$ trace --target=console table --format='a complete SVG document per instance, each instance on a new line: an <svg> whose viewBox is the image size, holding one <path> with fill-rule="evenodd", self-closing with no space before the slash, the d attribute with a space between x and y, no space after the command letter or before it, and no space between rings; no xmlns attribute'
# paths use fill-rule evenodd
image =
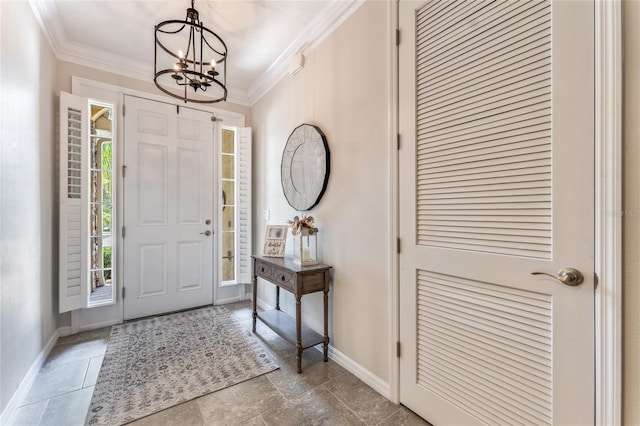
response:
<svg viewBox="0 0 640 426"><path fill-rule="evenodd" d="M328 346L329 342L328 327L328 297L331 266L322 264L310 266L301 266L294 263L292 259L287 257L283 258L267 257L253 254L253 332L256 333L256 319L260 320L288 342L296 346L297 373L301 373L302 354L303 350L314 346L323 342L324 361L328 362ZM324 291L324 337L301 324L301 299L304 294ZM256 306L257 296L257 277L267 280L276 286L276 305L274 310L257 312ZM280 310L279 301L281 288L293 294L296 302L296 313L294 318Z"/></svg>

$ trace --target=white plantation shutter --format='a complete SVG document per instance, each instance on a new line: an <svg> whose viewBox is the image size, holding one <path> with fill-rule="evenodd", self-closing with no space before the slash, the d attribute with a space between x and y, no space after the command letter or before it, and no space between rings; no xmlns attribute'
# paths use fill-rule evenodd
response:
<svg viewBox="0 0 640 426"><path fill-rule="evenodd" d="M252 238L252 217L251 219L252 205L251 201L252 193L251 189L252 183L252 150L251 127L238 128L237 161L238 161L237 170L238 201L237 224L237 245L238 267L237 284L249 284L252 280L251 266Z"/></svg>
<svg viewBox="0 0 640 426"><path fill-rule="evenodd" d="M88 107L85 99L61 91L60 98L60 179L59 224L60 231L59 246L59 313L85 307L87 300L87 239L88 223L87 200L87 151L85 141L88 129Z"/></svg>

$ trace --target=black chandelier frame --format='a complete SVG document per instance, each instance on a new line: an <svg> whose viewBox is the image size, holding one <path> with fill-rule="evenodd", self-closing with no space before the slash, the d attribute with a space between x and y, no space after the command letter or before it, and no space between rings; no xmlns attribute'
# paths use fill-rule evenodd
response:
<svg viewBox="0 0 640 426"><path fill-rule="evenodd" d="M205 27L199 18L199 13L194 7L194 0L191 0L191 7L187 9L187 14L185 20L167 20L155 25L154 74L154 83L160 90L168 95L188 102L201 103L213 103L226 101L227 95L226 81L227 47L224 41L216 33ZM158 35L176 35L182 33L186 28L189 32L189 36L186 51L182 56L168 48L160 39ZM171 68L158 69L158 57L159 49L169 55L175 62ZM214 85L221 90L222 95L218 97L207 97L203 95L196 97L198 90L205 92ZM174 92L161 84L160 77L169 74L178 89L182 88L179 94L174 85ZM206 38L206 36L214 38L221 47L214 48ZM206 60L204 54L205 46L215 57ZM220 80L218 67L222 67L222 81ZM199 46L199 59L197 55L197 42ZM215 67L211 64L215 59ZM171 29L177 25L178 29Z"/></svg>

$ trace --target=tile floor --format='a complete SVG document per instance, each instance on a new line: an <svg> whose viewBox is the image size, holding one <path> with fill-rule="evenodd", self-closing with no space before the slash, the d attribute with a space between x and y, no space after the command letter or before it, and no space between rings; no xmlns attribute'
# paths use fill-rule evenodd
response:
<svg viewBox="0 0 640 426"><path fill-rule="evenodd" d="M425 425L429 425L405 407L393 404L333 361L323 363L321 351L307 350L303 352L303 374L296 373L294 348L258 321L257 334L267 349L273 354L280 368L270 373L196 399L133 422L133 426L250 425ZM109 337L109 327L60 338L34 382L22 405L9 420L7 426L35 426L42 425L63 426L83 425ZM240 321L247 333L251 332L251 310L249 301L225 305Z"/></svg>

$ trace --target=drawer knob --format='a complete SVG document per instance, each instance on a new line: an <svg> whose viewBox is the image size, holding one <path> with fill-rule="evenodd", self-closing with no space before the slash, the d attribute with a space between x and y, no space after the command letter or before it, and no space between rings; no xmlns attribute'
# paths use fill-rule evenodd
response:
<svg viewBox="0 0 640 426"><path fill-rule="evenodd" d="M286 281L286 277L285 276L281 276L281 279L283 282Z"/></svg>
<svg viewBox="0 0 640 426"><path fill-rule="evenodd" d="M265 268L263 267L261 267L260 270L261 272L265 272Z"/></svg>

